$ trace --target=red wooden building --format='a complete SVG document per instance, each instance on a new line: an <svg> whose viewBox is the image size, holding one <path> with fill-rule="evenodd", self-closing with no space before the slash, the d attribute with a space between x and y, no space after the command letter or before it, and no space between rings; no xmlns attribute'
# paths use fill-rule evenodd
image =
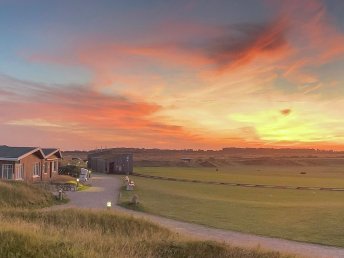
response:
<svg viewBox="0 0 344 258"><path fill-rule="evenodd" d="M59 149L43 149L36 147L20 147L0 146L0 179L5 180L20 180L28 182L48 181L56 175L58 174L58 164L60 159L62 159L62 155Z"/></svg>

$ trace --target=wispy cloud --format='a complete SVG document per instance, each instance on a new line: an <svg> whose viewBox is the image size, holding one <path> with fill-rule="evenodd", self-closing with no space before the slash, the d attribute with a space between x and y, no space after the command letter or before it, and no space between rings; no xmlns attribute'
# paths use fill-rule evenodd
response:
<svg viewBox="0 0 344 258"><path fill-rule="evenodd" d="M41 119L23 119L19 120L12 120L5 122L5 124L10 125L22 126L39 127L63 127L63 125L58 124L54 123Z"/></svg>
<svg viewBox="0 0 344 258"><path fill-rule="evenodd" d="M205 49L208 54L210 59L214 61L220 69L227 67L229 69L239 66L249 64L251 61L260 56L265 56L272 57L278 55L284 55L285 52L288 52L290 47L286 38L286 35L288 27L288 22L284 19L278 19L280 20L259 24L237 24L228 26L219 37L209 42Z"/></svg>
<svg viewBox="0 0 344 258"><path fill-rule="evenodd" d="M2 108L0 112L1 116L0 122L6 125L16 126L41 128L45 130L56 131L63 135L66 132L81 136L87 139L91 142L97 141L113 144L128 143L122 139L130 139L130 141L143 144L155 143L154 137L157 139L166 137L170 137L182 141L190 139L197 136L187 132L182 126L167 124L153 117L161 108L158 104L148 103L141 101L132 101L122 96L113 96L100 93L87 86L44 85L40 84L21 81L5 77L8 86L6 90L11 92L12 97L0 102ZM17 92L17 88L11 87L10 83L21 86L21 91Z"/></svg>

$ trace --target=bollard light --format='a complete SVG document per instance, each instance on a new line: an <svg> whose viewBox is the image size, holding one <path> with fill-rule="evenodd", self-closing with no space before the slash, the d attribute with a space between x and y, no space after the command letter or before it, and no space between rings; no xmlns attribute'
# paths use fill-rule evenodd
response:
<svg viewBox="0 0 344 258"><path fill-rule="evenodd" d="M59 200L63 200L63 192L61 188L59 191Z"/></svg>
<svg viewBox="0 0 344 258"><path fill-rule="evenodd" d="M111 201L108 201L107 204L107 208L110 209L112 204L111 205Z"/></svg>
<svg viewBox="0 0 344 258"><path fill-rule="evenodd" d="M80 179L78 178L76 179L77 183L77 187L79 187L79 183Z"/></svg>

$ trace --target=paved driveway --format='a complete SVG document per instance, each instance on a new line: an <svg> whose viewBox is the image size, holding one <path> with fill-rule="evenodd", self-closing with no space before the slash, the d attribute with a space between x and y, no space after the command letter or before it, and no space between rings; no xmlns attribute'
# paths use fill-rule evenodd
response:
<svg viewBox="0 0 344 258"><path fill-rule="evenodd" d="M122 182L119 177L107 175L92 174L92 178L90 180L92 185L93 186L83 191L73 192L67 192L68 197L71 201L66 205L61 206L64 207L69 207L90 208L94 209L95 208L106 208L106 203L110 200L114 206L117 202L119 193Z"/></svg>
<svg viewBox="0 0 344 258"><path fill-rule="evenodd" d="M292 253L307 257L339 257L344 258L344 248L329 247L320 245L304 243L274 238L253 235L226 230L216 229L190 223L182 222L157 216L125 209L114 204L117 202L120 188L122 184L120 177L111 175L95 174L91 179L92 187L84 191L76 192L69 192L68 195L71 200L69 204L60 206L60 208L75 207L81 208L102 209L106 209L106 202L111 201L113 204L112 209L129 214L135 217L143 218L159 224L172 230L193 237L206 240L211 240L228 243L237 246L254 248L259 246L264 249L276 251L280 251L284 253Z"/></svg>

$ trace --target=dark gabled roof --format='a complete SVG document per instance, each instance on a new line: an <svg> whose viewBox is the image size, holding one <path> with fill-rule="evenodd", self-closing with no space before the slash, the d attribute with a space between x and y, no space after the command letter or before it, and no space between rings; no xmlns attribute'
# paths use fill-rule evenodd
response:
<svg viewBox="0 0 344 258"><path fill-rule="evenodd" d="M42 148L42 150L43 152L46 157L46 158L51 155L56 154L61 158L62 158L62 155L59 149L55 148Z"/></svg>
<svg viewBox="0 0 344 258"><path fill-rule="evenodd" d="M42 150L45 156L50 155L52 153L57 151L59 149L53 148L42 148Z"/></svg>
<svg viewBox="0 0 344 258"><path fill-rule="evenodd" d="M40 151L40 149L36 147L12 147L3 145L1 146L0 147L0 159L18 159L21 157L36 151Z"/></svg>

